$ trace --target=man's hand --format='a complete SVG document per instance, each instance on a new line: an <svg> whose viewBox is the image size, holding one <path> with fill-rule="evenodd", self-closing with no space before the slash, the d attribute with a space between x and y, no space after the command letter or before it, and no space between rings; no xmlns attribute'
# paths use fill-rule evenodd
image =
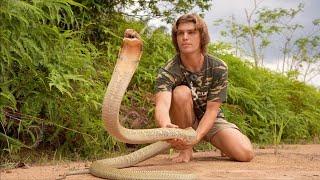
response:
<svg viewBox="0 0 320 180"><path fill-rule="evenodd" d="M171 139L166 141L171 144L173 148L177 149L178 150L183 150L191 148L196 145L196 144L200 142L201 141L197 139L193 141L188 141L184 139Z"/></svg>
<svg viewBox="0 0 320 180"><path fill-rule="evenodd" d="M197 139L193 141L191 142L184 139L171 139L166 141L171 144L173 148L177 149L178 150L183 150L191 148L199 142L201 141L199 139L198 141L198 137ZM177 125L170 123L166 124L165 124L160 127L164 128L180 128Z"/></svg>

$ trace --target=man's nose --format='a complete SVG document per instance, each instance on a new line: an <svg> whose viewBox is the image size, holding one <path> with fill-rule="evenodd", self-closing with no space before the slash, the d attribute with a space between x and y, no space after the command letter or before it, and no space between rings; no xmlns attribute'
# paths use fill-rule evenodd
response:
<svg viewBox="0 0 320 180"><path fill-rule="evenodd" d="M183 35L183 39L185 40L189 38L188 32L187 34L186 31Z"/></svg>

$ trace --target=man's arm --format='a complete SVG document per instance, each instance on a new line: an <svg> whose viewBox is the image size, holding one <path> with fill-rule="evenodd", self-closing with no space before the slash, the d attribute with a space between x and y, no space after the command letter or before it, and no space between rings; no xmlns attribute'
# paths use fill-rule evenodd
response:
<svg viewBox="0 0 320 180"><path fill-rule="evenodd" d="M169 112L171 104L172 93L168 91L161 91L157 93L156 94L156 99L155 114L155 118L156 122L159 127L176 128L178 128L178 126L171 123Z"/></svg>
<svg viewBox="0 0 320 180"><path fill-rule="evenodd" d="M209 131L213 126L217 116L219 112L219 107L220 107L222 103L218 101L219 102L207 102L206 112L205 113L200 122L196 131L197 133L197 142L199 142Z"/></svg>
<svg viewBox="0 0 320 180"><path fill-rule="evenodd" d="M201 140L209 131L213 126L219 111L219 107L220 107L222 103L220 102L207 102L206 112L205 113L200 122L196 131L196 140L195 140L192 142L183 141L178 143L181 143L178 145L182 148L180 149L186 149L190 147L192 147L201 141Z"/></svg>
<svg viewBox="0 0 320 180"><path fill-rule="evenodd" d="M179 141L175 142L175 146L182 150L185 149L189 148L194 146L201 141L201 140L209 131L213 126L219 111L219 107L220 107L222 103L220 102L207 102L206 112L205 113L200 122L196 131L196 138L194 141L190 142L183 140L177 140Z"/></svg>

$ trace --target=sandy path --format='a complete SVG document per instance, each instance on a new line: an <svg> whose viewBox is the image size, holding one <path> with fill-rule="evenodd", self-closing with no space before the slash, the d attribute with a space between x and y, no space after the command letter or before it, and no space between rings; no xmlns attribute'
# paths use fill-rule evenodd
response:
<svg viewBox="0 0 320 180"><path fill-rule="evenodd" d="M171 162L168 155L159 155L135 166L131 169L156 170L172 170L191 173L195 173L199 179L282 179L320 179L320 144L315 144L311 145L288 145L282 146L279 150L279 154L275 155L273 149L255 149L256 156L255 156L254 160L248 163L234 162L220 156L220 153L214 151L210 152L202 152L194 154L195 159L191 162L182 164L175 164ZM41 166L31 165L27 168L6 169L2 169L0 177L1 180L12 180L55 179L58 175L70 170L77 169L83 169L91 163L77 162L73 163L59 163L55 165ZM69 176L66 180L86 179L90 180L99 179L88 174L84 175Z"/></svg>

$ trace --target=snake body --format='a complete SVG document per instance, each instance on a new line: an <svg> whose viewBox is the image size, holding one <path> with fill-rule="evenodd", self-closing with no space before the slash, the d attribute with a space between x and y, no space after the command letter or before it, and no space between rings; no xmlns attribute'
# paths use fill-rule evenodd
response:
<svg viewBox="0 0 320 180"><path fill-rule="evenodd" d="M183 174L171 171L133 171L125 169L117 169L132 166L140 162L156 155L165 150L169 149L172 146L164 140L175 138L183 138L189 140L195 139L196 134L194 130L190 128L187 130L172 128L139 129L128 129L122 126L119 121L119 113L121 102L130 81L139 63L140 58L142 54L142 40L135 38L127 38L125 37L111 78L104 97L102 108L102 118L104 122L104 126L108 133L118 140L126 143L135 144L154 143L130 154L114 158L98 160L91 164L89 171L92 175L103 178L112 179L196 179L195 175L191 174Z"/></svg>

